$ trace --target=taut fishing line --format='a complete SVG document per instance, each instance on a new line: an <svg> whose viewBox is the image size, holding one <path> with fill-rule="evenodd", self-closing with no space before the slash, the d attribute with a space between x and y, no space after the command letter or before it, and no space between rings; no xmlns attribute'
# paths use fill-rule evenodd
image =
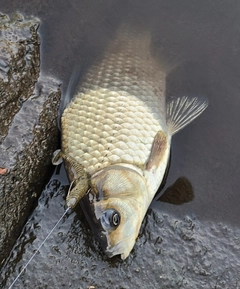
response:
<svg viewBox="0 0 240 289"><path fill-rule="evenodd" d="M35 252L32 256L24 266L20 272L8 288L9 289L13 288L12 287L22 274L26 268L35 256L39 251L43 245L61 221L70 209L70 207L69 206L66 210L55 225L54 226L45 238L39 246Z"/></svg>

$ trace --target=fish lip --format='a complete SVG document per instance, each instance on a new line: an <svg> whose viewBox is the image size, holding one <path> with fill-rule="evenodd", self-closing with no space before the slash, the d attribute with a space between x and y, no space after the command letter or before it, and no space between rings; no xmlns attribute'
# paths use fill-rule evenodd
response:
<svg viewBox="0 0 240 289"><path fill-rule="evenodd" d="M113 245L115 246L109 245L108 245L104 252L105 252L106 255L110 258L114 256L120 255L122 259L122 255L124 255L124 250L121 250L121 244L125 242L128 239L124 239L120 241L117 243Z"/></svg>

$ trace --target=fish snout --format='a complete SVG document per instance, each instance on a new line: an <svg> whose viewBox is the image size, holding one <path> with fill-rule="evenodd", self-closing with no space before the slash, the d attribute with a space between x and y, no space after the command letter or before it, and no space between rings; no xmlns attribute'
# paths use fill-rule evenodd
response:
<svg viewBox="0 0 240 289"><path fill-rule="evenodd" d="M123 240L116 244L107 246L106 250L104 251L106 255L110 258L116 255L120 255L122 260L126 259L129 255L133 248L135 244L135 238L130 238Z"/></svg>

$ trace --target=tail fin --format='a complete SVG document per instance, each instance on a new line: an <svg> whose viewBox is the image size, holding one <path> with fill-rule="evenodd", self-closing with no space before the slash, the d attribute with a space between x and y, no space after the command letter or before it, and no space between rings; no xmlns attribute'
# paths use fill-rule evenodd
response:
<svg viewBox="0 0 240 289"><path fill-rule="evenodd" d="M58 125L60 132L61 130L61 117L64 110L71 101L77 89L82 73L82 69L80 68L75 67L71 76L68 83L66 91L62 94L61 101L58 113Z"/></svg>
<svg viewBox="0 0 240 289"><path fill-rule="evenodd" d="M65 93L64 94L63 98L61 102L60 110L60 114L62 114L63 111L70 102L73 97L80 79L81 73L82 75L82 70L79 68L75 67L71 76Z"/></svg>

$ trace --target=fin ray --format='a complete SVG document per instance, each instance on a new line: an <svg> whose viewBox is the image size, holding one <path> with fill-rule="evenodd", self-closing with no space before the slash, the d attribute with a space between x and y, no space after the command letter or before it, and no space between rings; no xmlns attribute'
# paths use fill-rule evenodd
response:
<svg viewBox="0 0 240 289"><path fill-rule="evenodd" d="M170 134L172 135L176 133L187 125L197 117L205 110L208 105L208 101L206 97L190 97L184 96L171 101L167 106L167 126Z"/></svg>

